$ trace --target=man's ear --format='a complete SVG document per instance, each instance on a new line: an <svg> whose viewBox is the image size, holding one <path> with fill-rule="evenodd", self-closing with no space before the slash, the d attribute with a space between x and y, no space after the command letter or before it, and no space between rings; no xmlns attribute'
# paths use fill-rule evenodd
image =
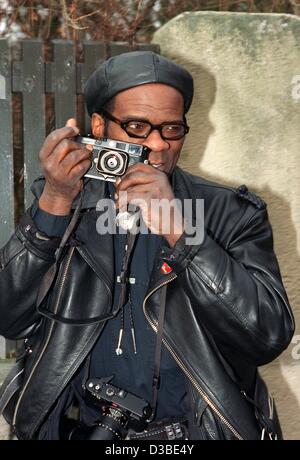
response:
<svg viewBox="0 0 300 460"><path fill-rule="evenodd" d="M94 113L92 114L91 125L93 137L98 138L104 137L105 124L105 120L104 119L101 115L97 113Z"/></svg>

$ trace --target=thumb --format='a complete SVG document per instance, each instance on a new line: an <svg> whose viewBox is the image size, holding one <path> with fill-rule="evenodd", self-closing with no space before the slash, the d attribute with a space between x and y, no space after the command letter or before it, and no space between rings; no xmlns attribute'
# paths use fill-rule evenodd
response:
<svg viewBox="0 0 300 460"><path fill-rule="evenodd" d="M67 120L66 125L68 127L77 127L77 122L75 118L71 118Z"/></svg>

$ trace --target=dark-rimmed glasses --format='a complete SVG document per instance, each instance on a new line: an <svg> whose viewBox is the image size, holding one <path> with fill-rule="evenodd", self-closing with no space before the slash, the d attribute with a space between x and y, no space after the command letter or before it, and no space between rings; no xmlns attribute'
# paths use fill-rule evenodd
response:
<svg viewBox="0 0 300 460"><path fill-rule="evenodd" d="M105 118L116 123L126 132L129 137L136 138L147 138L153 130L158 130L163 140L178 140L184 137L189 131L189 126L183 121L165 122L159 125L155 125L146 120L130 119L131 120L122 121L118 119L114 116L106 111L107 110L102 110L101 112Z"/></svg>

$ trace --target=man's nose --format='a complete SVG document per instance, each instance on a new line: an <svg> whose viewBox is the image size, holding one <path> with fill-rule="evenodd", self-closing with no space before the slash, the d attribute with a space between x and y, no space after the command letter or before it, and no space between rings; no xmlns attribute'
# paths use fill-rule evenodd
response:
<svg viewBox="0 0 300 460"><path fill-rule="evenodd" d="M145 145L151 149L151 151L156 152L165 151L163 150L169 149L170 146L168 142L162 138L160 133L159 131L154 129L149 135L145 141L144 144Z"/></svg>

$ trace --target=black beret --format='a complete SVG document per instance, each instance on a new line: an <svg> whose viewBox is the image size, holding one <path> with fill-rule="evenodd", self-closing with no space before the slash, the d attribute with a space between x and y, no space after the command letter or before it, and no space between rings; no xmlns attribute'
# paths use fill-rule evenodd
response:
<svg viewBox="0 0 300 460"><path fill-rule="evenodd" d="M174 87L183 95L184 101L184 113L188 111L191 105L193 97L193 79L190 73L185 69L174 62L158 54L151 51L135 51L118 55L110 58L100 65L87 80L84 91L86 105L88 113L90 116L95 112L100 112L104 105L119 92L137 86L149 83L162 83Z"/></svg>

